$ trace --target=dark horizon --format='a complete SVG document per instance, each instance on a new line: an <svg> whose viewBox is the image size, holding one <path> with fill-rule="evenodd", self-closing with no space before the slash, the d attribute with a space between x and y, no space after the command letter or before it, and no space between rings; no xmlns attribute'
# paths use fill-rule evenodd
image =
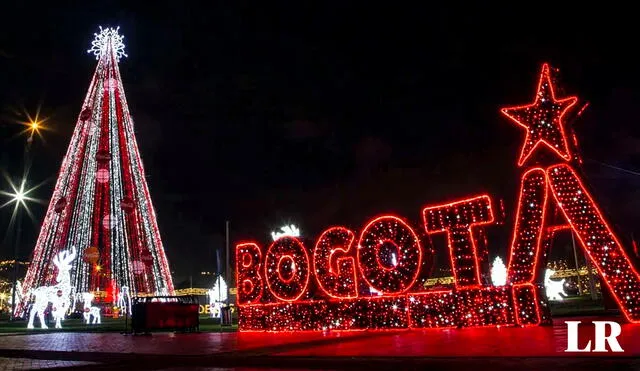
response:
<svg viewBox="0 0 640 371"><path fill-rule="evenodd" d="M219 4L187 8L169 2L148 7L108 4L33 9L25 4L4 5L6 21L0 22L0 82L2 152L0 167L13 176L20 174L23 138L12 138L22 129L13 123L24 109L33 115L39 105L52 131L43 133L46 142L35 139L31 184L50 179L35 195L48 200L97 61L86 52L99 25L120 27L129 57L120 61L120 69L165 247L177 284L191 273L215 269L215 248L224 247L224 221L231 220L231 243L250 238L267 243L270 231L286 223L295 222L306 236L314 239L323 229L340 223L358 232L371 217L390 212L409 220L416 231L424 234L420 215L422 207L487 192L496 203L504 199L507 223L488 227L490 254L504 257L511 231L520 170L515 165L524 132L500 115L499 108L531 102L542 61L560 69L562 95L576 95L590 106L573 125L585 160L583 170L598 202L626 241L639 235L640 179L637 172L640 168L640 154L638 70L631 23L613 14L605 31L592 26L605 23L606 12L569 9L547 21L541 14L525 14L507 10L412 8L381 9L333 4L316 9L303 5L261 9ZM33 248L46 206L33 205L35 224L25 219L20 255L26 259ZM0 210L1 259L13 257L13 246L5 232L11 212L8 207ZM435 237L436 262L446 261L444 240Z"/></svg>

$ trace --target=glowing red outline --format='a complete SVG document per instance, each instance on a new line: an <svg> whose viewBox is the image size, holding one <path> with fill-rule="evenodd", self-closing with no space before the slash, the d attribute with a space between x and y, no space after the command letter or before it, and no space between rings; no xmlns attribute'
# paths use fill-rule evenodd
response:
<svg viewBox="0 0 640 371"><path fill-rule="evenodd" d="M514 310L511 301L513 294L513 288L509 286L496 287L489 286L480 288L457 291L447 290L438 290L409 293L392 296L386 296L347 298L338 301L307 299L294 302L282 302L240 306L240 320L239 332L315 332L329 329L339 332L366 331L377 332L386 332L401 329L437 329L457 327L461 325L467 328L478 328L490 326L507 326L516 324ZM377 302L397 303L398 309L367 307L373 311L352 324L342 323L335 328L331 325L336 320L345 320L344 313L340 309L346 309L347 314L352 310L358 310L358 306ZM437 305L447 309L444 315L449 317L450 323L439 321L423 324L415 321L420 319L437 316L424 304L429 301L439 302ZM305 311L313 317L319 313L327 313L316 321L301 321L300 313ZM394 318L394 325L388 326L379 321L385 318ZM493 307L492 314L499 314L498 318L487 317L487 307ZM496 304L507 304L506 308ZM466 314L473 314L471 319Z"/></svg>
<svg viewBox="0 0 640 371"><path fill-rule="evenodd" d="M514 284L513 287L513 303L515 318L517 324L524 327L533 326L537 326L541 324L542 320L542 312L540 309L538 302L538 291L535 285L531 283L527 282L528 283ZM521 309L517 301L519 296L518 297L517 293L521 289L528 289L533 292L535 310L533 314L535 314L536 318L535 322L525 322L520 316Z"/></svg>
<svg viewBox="0 0 640 371"><path fill-rule="evenodd" d="M408 290L415 284L421 270L422 264L422 259L423 251L421 242L414 230L409 224L399 217L391 215L383 215L373 219L366 224L362 231L358 242L357 257L358 267L360 268L361 276L370 287L373 288L384 295L399 295L406 292ZM363 262L361 259L361 251L363 248L362 243L365 235L373 225L384 219L394 220L406 228L413 236L418 248L418 261L416 265L417 268L409 284L406 285L404 289L396 292L386 292L377 288L376 285L372 285L371 283L364 273L363 267ZM396 266L393 270L396 270L403 260L399 253ZM387 271L386 267L378 265ZM377 250L376 252L376 258L377 256Z"/></svg>
<svg viewBox="0 0 640 371"><path fill-rule="evenodd" d="M286 302L297 302L307 291L311 273L310 269L311 266L307 250L302 242L298 238L290 236L282 236L271 243L271 244L264 255L265 256L263 265L265 281L269 292L277 299ZM274 290L271 285L268 272L268 261L272 248L278 243L286 240L292 240L300 247L304 254L307 272L304 285L302 285L299 293L295 297L290 299L279 296ZM276 266L276 272L279 279L285 284L287 284L294 280L295 277L298 273L297 265L302 263L295 260L297 259L292 259L296 264L296 271L290 280L285 282L279 270L280 264L279 266L280 260ZM302 268L300 271L304 271Z"/></svg>
<svg viewBox="0 0 640 371"><path fill-rule="evenodd" d="M610 280L610 276L603 272L601 266L602 262L598 259L595 259L580 233L574 224L572 219L565 207L564 203L560 201L558 191L562 192L562 190L557 190L561 185L554 181L551 174L554 170L564 168L569 174L578 184L581 192L586 198L596 214L599 224L606 229L609 235L616 245L614 250L622 254L623 259L622 264L626 263L627 267L635 277L636 284L640 284L640 275L633 265L623 246L609 226L597 206L592 197L584 186L580 178L572 167L566 164L556 164L547 168L547 182L556 202L569 224L571 225L572 233L574 233L596 268L601 278L610 290L619 307L628 321L632 323L640 323L640 304L638 307L631 318L630 308L620 300L619 295L614 288Z"/></svg>
<svg viewBox="0 0 640 371"><path fill-rule="evenodd" d="M276 271L280 279L283 283L287 284L293 281L297 272L297 266L295 260L291 255L286 254L281 256L278 260L277 267ZM290 261L292 265L292 273L291 277L287 279L282 275L281 268L282 264L285 259Z"/></svg>
<svg viewBox="0 0 640 371"><path fill-rule="evenodd" d="M540 167L536 167L528 170L522 174L520 189L516 212L511 245L510 246L510 252L509 261L507 265L508 282L514 285L526 283L535 283L538 261L540 257L542 237L546 220L546 213L548 201L548 187L545 169ZM525 189L525 183L532 172L539 172L544 184L544 194L543 198L541 222L539 226L539 231L536 238L533 267L529 278L525 280L517 276L512 266L514 259L518 259L517 254L525 252L520 250L520 246L521 240L518 239L521 215L523 209L522 205L525 192L531 189Z"/></svg>
<svg viewBox="0 0 640 371"><path fill-rule="evenodd" d="M575 234L608 287L628 321L640 324L640 299L634 286L625 285L614 275L607 275L586 245L581 234L594 235L589 229L579 230L568 215L573 210L565 209L572 201L561 204L559 195L563 186L553 181L552 170L563 169L562 176L571 178L571 183L579 188L584 196L580 201L589 205L592 218L607 240L598 240L598 254L606 242L619 255L613 256L624 274L630 274L633 284L640 284L640 275L631 262L624 248L610 228L593 199L572 167L566 164L557 164L547 168L533 167L522 174L516 215L510 248L508 268L510 286L497 287L474 285L459 287L456 266L450 252L451 263L456 281L456 289L443 291L406 292L414 286L422 264L422 245L413 228L401 218L387 215L372 219L361 233L356 257L362 273L361 246L363 238L373 224L382 219L390 218L408 228L418 245L418 270L410 285L404 290L388 295L369 297L334 297L323 287L316 266L316 250L326 233L334 228L342 228L350 233L348 249L335 248L327 255L329 273L333 273L333 254L339 251L352 255L353 232L343 227L331 227L318 238L313 256L313 270L309 270L307 278L312 274L316 276L318 287L330 296L339 300L285 300L273 295L280 303L240 303L240 331L252 331L301 332L322 330L318 326L337 320L343 321L343 316L355 310L359 318L357 323L341 324L337 331L386 331L398 328L412 328L466 326L477 327L517 324L524 326L533 326L549 321L548 313L540 305L545 299L536 275L538 267L546 256L548 245L557 231L568 229ZM428 212L438 208L458 206L462 203L471 203L485 196L490 220L469 223L467 233L460 234L470 240L478 283L480 270L478 253L472 227L494 223L492 202L488 194L442 205L423 208L422 216L427 233L447 232L448 244L451 252L451 236L455 222L450 226L437 230L430 230ZM539 221L529 222L524 198L530 190L543 191L540 214L533 214ZM567 150L567 157L571 157L562 122L563 115L575 104L576 97L570 97L557 102L553 88L549 79L550 92L555 103L567 103L557 120L562 140ZM452 322L447 324L439 320L434 320L434 308L422 305L414 305L415 297L423 296L422 301L443 300L439 307L456 309L442 312ZM567 221L565 224L548 226L549 191ZM509 306L495 312L501 318L478 316L474 305L493 306L500 303ZM516 271L518 255L524 253L530 254L534 248L533 262L526 262L525 270L531 274L525 275L523 269ZM398 302L398 311L392 311L399 320L391 324L387 323L388 313L383 312L394 299ZM553 149L544 139L539 139L529 150L524 159L525 145L522 149L520 166L528 159L541 142ZM523 244L518 234L527 229L537 228L536 236ZM347 259L353 264L356 289L359 283L352 256L337 258L336 272L340 273L342 260ZM634 295L623 303L615 288ZM369 307L369 303L378 300L387 301L386 308ZM548 67L545 63L538 87L539 91L544 77L550 79ZM535 180L540 175L544 187L527 186L527 182ZM339 312L318 313L316 305L325 305L324 309L336 308ZM526 109L538 103L538 97L532 105L503 109L503 114L510 116L504 111L511 109ZM357 307L343 307L339 305L361 305L369 312L357 312ZM413 321L427 318L430 323L421 326ZM308 324L303 321L308 314L315 318ZM379 254L376 253L376 265L385 268L379 261ZM366 277L361 276L369 286L375 288ZM252 244L257 247L260 260L262 252L257 244ZM256 282L263 286L259 273ZM299 240L304 252L308 263L308 254ZM262 312L260 308L269 307L268 312ZM309 288L307 279L303 293ZM270 292L269 280L265 279ZM297 307L288 312L293 305ZM467 316L474 316L470 321Z"/></svg>
<svg viewBox="0 0 640 371"><path fill-rule="evenodd" d="M390 267L386 266L384 262L381 259L380 254L380 250L383 244L387 243L393 245L396 250L397 254L396 262L397 260L398 262L401 251L398 245L393 241L389 239L384 239L377 245L376 246L376 260L379 266L383 269L387 271L391 271L395 270L395 265L394 267Z"/></svg>
<svg viewBox="0 0 640 371"><path fill-rule="evenodd" d="M347 256L336 258L336 271L334 274L332 262L333 256L336 252L340 252L346 255L352 254L353 250L352 247L355 240L355 233L347 228L339 226L335 226L327 229L319 236L314 247L313 254L313 274L320 289L328 296L332 298L343 299L358 298L358 292L357 288L358 284L356 262L353 256ZM323 239L330 233L339 230L345 232L348 236L347 249L341 248L333 247L328 257L327 265L331 274L339 279L342 275L341 264L345 264L350 265L353 276L353 295L342 296L338 295L327 288L322 281L322 277L318 274L319 272L317 267L318 253Z"/></svg>
<svg viewBox="0 0 640 371"><path fill-rule="evenodd" d="M541 142L562 158L568 162L571 158L571 154L565 132L563 120L565 114L577 103L577 96L572 96L558 100L555 96L555 91L550 76L549 65L544 62L540 75L535 96L534 102L530 104L503 108L501 109L501 113L522 127L526 129L526 136L519 155L518 166L522 166L526 161L534 152ZM560 149L554 147L548 140L541 135L532 146L528 145L531 135L531 125L521 121L509 111L521 111L533 108L534 109L538 106L542 90L542 86L545 79L549 85L549 89L551 93L551 98L555 104L562 105L561 112L557 120L552 120L555 124L560 133L560 138L561 144L564 150L564 154Z"/></svg>
<svg viewBox="0 0 640 371"><path fill-rule="evenodd" d="M245 268L247 268L251 266L253 262L253 258L248 254L243 254L242 266ZM248 258L248 263L246 260L247 256Z"/></svg>
<svg viewBox="0 0 640 371"><path fill-rule="evenodd" d="M259 245L254 242L241 242L236 245L236 271L235 269L236 282L242 282L243 284L242 290L237 290L237 299L238 305L251 305L252 303L259 303L262 297L264 285L263 280L260 274L260 269L262 265L262 258L263 254ZM241 266L243 262L239 257L241 249L248 246L253 247L257 250L258 259L255 263L252 258L250 255L251 263L249 266ZM240 293L247 295L257 288L259 291L255 299L250 301L243 301ZM244 282L249 281L252 287L249 293L245 292ZM244 278L244 275L252 271L256 275ZM253 283L254 280L260 283L257 285ZM252 266L255 267L252 269L246 269ZM243 277L241 277L241 271ZM249 254L245 252L244 254Z"/></svg>
<svg viewBox="0 0 640 371"><path fill-rule="evenodd" d="M553 171L559 169L564 172L565 176L571 177L596 214L591 216L596 218L603 229L607 231L613 242L611 250L621 253L620 264L625 264L629 270L636 278L636 283L640 283L640 276L628 256L624 248L605 220L593 199L584 186L580 178L572 167L566 164L557 164L544 169L538 167L530 169L522 175L520 194L513 233L510 258L508 266L509 282L513 284L516 290L526 287L531 287L532 292L536 295L535 285L538 278L536 276L543 252L542 244L543 240L553 239L555 233L568 228L578 239L582 247L596 267L601 278L610 289L618 306L628 321L633 323L640 322L640 314L633 312L626 302L622 301L615 289L610 276L603 271L600 260L595 258L583 239L582 234L590 232L579 230L570 218L566 208L557 192L567 192L562 189L562 185L555 184ZM519 259L519 255L528 252L519 243L518 236L520 232L520 222L522 218L523 198L525 193L532 191L532 188L525 188L525 184L531 177L544 175L543 202L538 207L542 208L542 214L539 223L534 224L537 229L533 250L534 254L533 263L526 276L521 276L524 272L516 272L513 261ZM553 195L553 199L569 224L557 225L546 227L548 222L547 217L548 208L552 205L548 204L549 192ZM542 314L541 310L536 299L535 303L538 320L534 325L540 322ZM517 310L517 322L523 324L520 317L520 310Z"/></svg>
<svg viewBox="0 0 640 371"><path fill-rule="evenodd" d="M244 294L248 294L252 292L254 288L254 286L253 282L249 279L244 279L242 282L242 290ZM249 290L245 287L247 286L246 284L247 282L250 286Z"/></svg>
<svg viewBox="0 0 640 371"><path fill-rule="evenodd" d="M433 234L445 232L447 236L447 242L452 270L454 277L455 288L462 287L470 288L475 287L480 287L482 282L481 278L480 267L477 250L472 228L480 226L492 224L494 220L492 201L487 194L438 205L424 207L422 213L425 229L428 234ZM483 199L487 206L489 218L488 220L473 222L468 223L468 227L463 229L467 231L465 239L469 241L473 256L475 276L476 282L469 284L463 284L459 282L457 270L459 266L456 262L452 240L452 232L454 228L454 224L448 225L443 225L443 228L436 230L430 229L431 220L428 216L432 213L442 213L449 212L449 209L471 205ZM463 223L461 228L467 224Z"/></svg>

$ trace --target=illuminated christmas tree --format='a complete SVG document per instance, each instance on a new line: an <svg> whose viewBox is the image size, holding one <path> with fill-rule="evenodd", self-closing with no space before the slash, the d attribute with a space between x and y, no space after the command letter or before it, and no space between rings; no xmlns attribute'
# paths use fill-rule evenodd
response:
<svg viewBox="0 0 640 371"><path fill-rule="evenodd" d="M32 260L23 285L23 294L34 288L53 283L55 270L51 263L52 257L60 251L75 246L80 258L75 260L71 273L71 281L76 292L106 291L109 299L113 301L122 287L127 286L132 295L143 293L173 292L172 279L161 239L134 132L133 123L127 104L118 65L120 59L127 56L124 51L123 36L118 34L118 29L100 29L88 52L96 56L98 63L61 167L57 181L33 254Z"/></svg>

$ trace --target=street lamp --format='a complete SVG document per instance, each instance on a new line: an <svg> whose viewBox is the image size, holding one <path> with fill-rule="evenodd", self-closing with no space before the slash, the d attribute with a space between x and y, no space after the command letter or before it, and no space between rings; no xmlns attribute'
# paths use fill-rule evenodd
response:
<svg viewBox="0 0 640 371"><path fill-rule="evenodd" d="M5 177L12 189L11 191L0 191L0 194L9 197L9 201L0 206L0 208L4 207L10 204L14 204L14 208L10 223L11 226L16 220L16 231L14 245L14 270L11 295L12 299L11 320L15 320L16 294L18 267L18 257L21 235L22 237L22 222L21 209L24 208L29 216L32 217L31 213L26 202L29 201L43 202L29 196L30 192L38 188L41 184L29 189L25 189L27 176L31 165L29 154L33 140L34 133L40 135L39 130L44 128L41 121L36 116L35 120L30 118L29 122L24 124L27 126L26 132L29 134L25 143L23 157L23 176L17 188L9 177L4 173Z"/></svg>
<svg viewBox="0 0 640 371"><path fill-rule="evenodd" d="M43 203L44 201L30 196L30 193L42 185L42 183L26 190L26 179L22 179L18 187L15 186L9 177L8 178L5 173L5 177L12 189L10 192L0 190L0 194L9 197L9 200L0 206L2 208L11 204L14 204L13 212L10 221L10 226L16 221L16 231L14 245L14 272L12 286L12 301L15 310L18 264L18 256L20 241L22 234L22 221L21 210L24 209L33 220L33 216L28 206L27 202L32 202ZM14 315L13 310L12 311L11 318L13 321Z"/></svg>
<svg viewBox="0 0 640 371"><path fill-rule="evenodd" d="M13 192L0 191L1 194L11 197L9 201L2 205L2 207L6 206L10 204L15 204L10 223L11 225L16 220L16 231L14 245L14 271L12 285L12 301L11 320L13 320L15 315L16 299L16 292L18 268L18 253L22 231L22 217L20 213L22 208L24 208L30 216L31 214L25 201L40 201L29 196L29 193L37 187L31 189L25 190L26 179L22 179L18 188L13 185L10 181L10 185L13 189Z"/></svg>
<svg viewBox="0 0 640 371"><path fill-rule="evenodd" d="M24 191L25 180L23 179L18 190L11 194L11 199L8 203L15 203L14 212L11 219L17 218L17 225L14 244L14 268L12 284L12 298L11 302L12 304L10 318L13 321L15 317L16 299L16 291L18 268L18 253L22 229L22 218L20 214L21 207L26 207L25 200L26 195Z"/></svg>

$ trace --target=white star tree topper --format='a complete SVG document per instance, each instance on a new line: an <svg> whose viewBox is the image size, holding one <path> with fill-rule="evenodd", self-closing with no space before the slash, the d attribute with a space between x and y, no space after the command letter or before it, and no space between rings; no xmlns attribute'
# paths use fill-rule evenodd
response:
<svg viewBox="0 0 640 371"><path fill-rule="evenodd" d="M97 60L109 50L109 45L111 45L117 61L118 61L123 57L129 57L124 51L125 45L123 42L124 36L118 33L119 27L115 28L107 28L103 29L100 25L100 33L94 33L95 37L90 48L87 52L96 56Z"/></svg>

